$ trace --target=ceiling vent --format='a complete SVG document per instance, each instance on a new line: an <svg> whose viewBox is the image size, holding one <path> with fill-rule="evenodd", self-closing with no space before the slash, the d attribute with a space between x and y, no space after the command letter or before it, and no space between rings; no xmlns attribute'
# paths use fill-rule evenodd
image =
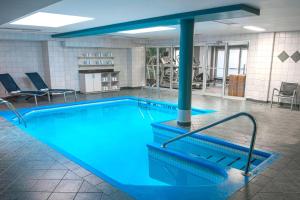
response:
<svg viewBox="0 0 300 200"><path fill-rule="evenodd" d="M214 22L221 24L227 25L230 26L236 26L240 24L233 22L229 20L215 20Z"/></svg>

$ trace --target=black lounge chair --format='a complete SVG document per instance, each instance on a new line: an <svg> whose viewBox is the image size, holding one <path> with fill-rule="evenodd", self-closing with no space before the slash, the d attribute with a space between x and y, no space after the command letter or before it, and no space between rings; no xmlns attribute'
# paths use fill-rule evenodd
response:
<svg viewBox="0 0 300 200"><path fill-rule="evenodd" d="M76 91L71 89L50 89L47 85L43 80L39 74L40 73L34 72L30 72L32 73L25 73L31 81L36 88L40 91L48 91L51 95L54 94L63 94L64 96L64 100L66 103L66 94L70 93L74 93L75 99L76 101L77 99Z"/></svg>
<svg viewBox="0 0 300 200"><path fill-rule="evenodd" d="M35 103L37 106L37 97L40 96L48 95L48 100L50 103L50 93L47 91L22 91L11 76L7 73L3 74L0 74L0 81L8 93L9 95L14 96L29 96L34 97Z"/></svg>
<svg viewBox="0 0 300 200"><path fill-rule="evenodd" d="M271 103L271 107L272 109L273 101L274 97L277 97L277 103L279 104L281 100L282 99L286 99L290 100L291 104L290 110L292 111L293 109L294 104L298 105L297 104L297 95L298 83L296 83L282 82L280 88L281 89L274 88L272 94Z"/></svg>

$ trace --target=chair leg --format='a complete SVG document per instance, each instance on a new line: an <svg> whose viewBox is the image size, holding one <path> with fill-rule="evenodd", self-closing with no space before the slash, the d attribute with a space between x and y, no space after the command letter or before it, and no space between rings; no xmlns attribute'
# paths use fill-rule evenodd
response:
<svg viewBox="0 0 300 200"><path fill-rule="evenodd" d="M273 101L273 96L272 94L271 103L271 107L272 109Z"/></svg>
<svg viewBox="0 0 300 200"><path fill-rule="evenodd" d="M49 91L47 95L48 97L48 102L51 102L51 99Z"/></svg>
<svg viewBox="0 0 300 200"><path fill-rule="evenodd" d="M66 93L65 92L63 93L64 97L64 102L66 102Z"/></svg>
<svg viewBox="0 0 300 200"><path fill-rule="evenodd" d="M35 94L34 96L35 104L38 105L37 100L37 96Z"/></svg>
<svg viewBox="0 0 300 200"><path fill-rule="evenodd" d="M295 97L295 101L294 101L296 106L298 109L299 110L300 109L300 105L298 105L298 103L297 94Z"/></svg>
<svg viewBox="0 0 300 200"><path fill-rule="evenodd" d="M77 101L77 92L74 90L75 101Z"/></svg>
<svg viewBox="0 0 300 200"><path fill-rule="evenodd" d="M291 100L291 106L290 110L292 111L293 110L294 98L294 96Z"/></svg>

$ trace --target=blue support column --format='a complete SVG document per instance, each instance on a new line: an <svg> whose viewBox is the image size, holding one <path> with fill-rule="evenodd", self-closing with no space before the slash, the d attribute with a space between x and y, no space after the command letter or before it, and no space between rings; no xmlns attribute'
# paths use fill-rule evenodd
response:
<svg viewBox="0 0 300 200"><path fill-rule="evenodd" d="M193 47L194 25L194 19L182 19L180 22L180 52L179 75L179 85L178 108L178 118L177 123L181 126L191 126L191 106L192 84L192 79Z"/></svg>

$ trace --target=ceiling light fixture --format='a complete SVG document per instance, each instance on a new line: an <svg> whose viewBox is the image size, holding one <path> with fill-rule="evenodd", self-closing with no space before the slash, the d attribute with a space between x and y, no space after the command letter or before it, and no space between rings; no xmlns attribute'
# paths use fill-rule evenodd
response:
<svg viewBox="0 0 300 200"><path fill-rule="evenodd" d="M156 27L152 27L148 28L138 29L125 31L121 31L118 33L131 34L146 33L153 32L164 31L177 29L173 27L158 26Z"/></svg>
<svg viewBox="0 0 300 200"><path fill-rule="evenodd" d="M254 26L243 26L243 28L248 30L255 31L259 32L266 31L266 29L260 27Z"/></svg>
<svg viewBox="0 0 300 200"><path fill-rule="evenodd" d="M51 27L55 28L64 26L77 23L86 21L93 20L93 18L77 16L58 14L42 12L38 12L31 15L27 16L15 21L10 23L10 24L17 25L37 26L44 27Z"/></svg>

